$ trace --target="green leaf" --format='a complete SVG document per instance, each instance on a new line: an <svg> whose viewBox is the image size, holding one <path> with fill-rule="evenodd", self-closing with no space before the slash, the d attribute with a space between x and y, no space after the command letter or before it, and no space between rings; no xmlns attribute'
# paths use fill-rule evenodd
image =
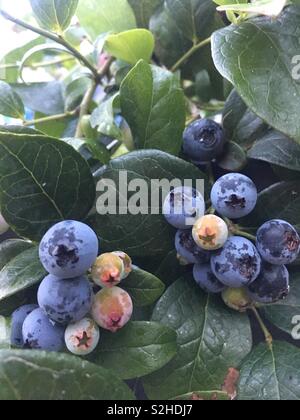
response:
<svg viewBox="0 0 300 420"><path fill-rule="evenodd" d="M35 112L40 112L46 115L55 115L60 114L64 112L64 102L62 88L62 84L56 81L55 82L43 83L33 83L29 85L21 84L13 85L13 89L17 92L22 99L26 107Z"/></svg>
<svg viewBox="0 0 300 420"><path fill-rule="evenodd" d="M10 117L19 119L23 119L25 111L23 103L19 95L12 89L10 85L3 81L0 81L0 114Z"/></svg>
<svg viewBox="0 0 300 420"><path fill-rule="evenodd" d="M35 123L34 126L35 128L45 135L57 138L61 138L63 135L66 129L68 121L70 121L70 118L66 118L62 120L48 121L44 121L39 123ZM48 116L42 113L36 112L34 115L34 119L38 119L47 117Z"/></svg>
<svg viewBox="0 0 300 420"><path fill-rule="evenodd" d="M0 245L0 270L2 270L7 263L21 253L33 247L33 244L29 242L18 239L12 239L4 241Z"/></svg>
<svg viewBox="0 0 300 420"><path fill-rule="evenodd" d="M11 346L11 335L10 324L10 320L2 316L0 316L0 349L9 349Z"/></svg>
<svg viewBox="0 0 300 420"><path fill-rule="evenodd" d="M45 277L46 273L40 262L38 254L38 247L34 247L22 252L12 259L4 266L0 272L0 302L4 301L9 298L37 284Z"/></svg>
<svg viewBox="0 0 300 420"><path fill-rule="evenodd" d="M182 136L185 125L185 101L183 92L179 87L177 76L163 69L152 66L141 60L125 78L121 86L120 95L122 113L129 125L133 133L136 146L138 149L153 148L177 155L180 150L182 142Z"/></svg>
<svg viewBox="0 0 300 420"><path fill-rule="evenodd" d="M106 0L79 0L79 5L77 13L80 23L94 41L101 33L113 32L117 33L136 28L136 20L133 11L126 0L114 0L113 7L111 3Z"/></svg>
<svg viewBox="0 0 300 420"><path fill-rule="evenodd" d="M273 400L300 400L300 350L290 344L281 342L274 342L271 349L266 344L261 344L255 348L243 363L241 368L238 394L239 400L262 400L266 401Z"/></svg>
<svg viewBox="0 0 300 420"><path fill-rule="evenodd" d="M192 44L183 34L175 23L166 7L160 9L151 17L149 25L151 32L155 35L156 45L155 52L161 63L169 67L176 63L180 57L181 57L191 48Z"/></svg>
<svg viewBox="0 0 300 420"><path fill-rule="evenodd" d="M234 172L238 172L242 170L247 164L247 156L245 152L241 146L234 142L229 142L226 146L222 158L218 160L218 166L227 171Z"/></svg>
<svg viewBox="0 0 300 420"><path fill-rule="evenodd" d="M91 79L89 78L85 75L86 76L79 77L74 80L73 80L66 86L65 93L65 110L67 111L71 111L75 109L80 105L82 101L85 94L90 87L91 85Z"/></svg>
<svg viewBox="0 0 300 420"><path fill-rule="evenodd" d="M151 32L145 29L132 29L134 30L127 31L117 34L113 34L108 36L105 43L105 50L111 55L116 58L126 62L134 66L138 61L142 59L149 63L152 56L154 49L155 42L153 36Z"/></svg>
<svg viewBox="0 0 300 420"><path fill-rule="evenodd" d="M149 273L138 268L134 268L132 272L129 277L122 282L122 286L130 295L133 300L134 305L142 307L150 305L154 303L160 298L164 291L165 287L161 280L152 274Z"/></svg>
<svg viewBox="0 0 300 420"><path fill-rule="evenodd" d="M294 141L282 134L274 130L272 130L257 140L257 141L249 151L247 156L250 158L259 160L263 161L279 166L296 171L300 171L300 145L296 144Z"/></svg>
<svg viewBox="0 0 300 420"><path fill-rule="evenodd" d="M51 226L59 221L67 219L74 219L79 220L86 217L94 202L95 190L94 182L89 168L85 160L70 146L61 141L41 135L22 135L4 132L0 132L0 154L2 158L0 169L0 192L1 212L12 228L21 236L38 241Z"/></svg>
<svg viewBox="0 0 300 420"><path fill-rule="evenodd" d="M116 373L121 379L130 379L142 377L161 368L169 362L175 355L177 350L176 333L172 329L154 322L131 322L123 329L115 334L104 332L101 338L101 344L97 351L95 363L110 369Z"/></svg>
<svg viewBox="0 0 300 420"><path fill-rule="evenodd" d="M90 216L88 220L94 229L102 239L102 248L103 252L117 249L121 249L132 257L143 256L149 257L154 256L164 256L169 252L174 249L174 229L170 227L161 214L151 214L150 207L147 214L110 214L102 215L98 213ZM206 175L193 165L163 152L156 150L144 150L130 153L114 160L106 167L102 168L97 175L97 181L110 180L115 183L117 190L117 194L124 185L120 185L120 171L127 171L127 177L126 185L133 181L138 180L145 181L150 191L151 187L151 180L155 180L151 189L154 195L157 191L158 186L157 182L165 179L171 181L175 179L207 180ZM136 195L136 191L128 193L128 201Z"/></svg>
<svg viewBox="0 0 300 420"><path fill-rule="evenodd" d="M265 134L269 128L262 119L252 112L238 94L236 90L233 90L226 102L223 112L223 124L229 140L233 141L246 150L253 145L253 144L257 139Z"/></svg>
<svg viewBox="0 0 300 420"><path fill-rule="evenodd" d="M166 0L166 4L169 11L172 17L176 23L179 28L189 40L193 41L197 41L202 34L203 28L208 27L211 22L214 18L215 12L215 7L211 0Z"/></svg>
<svg viewBox="0 0 300 420"><path fill-rule="evenodd" d="M67 29L71 22L71 20L75 13L78 5L78 0L29 0L35 17L40 26L45 29L55 32L60 33Z"/></svg>
<svg viewBox="0 0 300 420"><path fill-rule="evenodd" d="M8 83L17 83L19 78L19 65L25 53L29 50L36 46L45 43L44 39L41 37L37 37L28 42L28 40L21 42L21 45L8 53L1 59L0 64L0 79L4 80Z"/></svg>
<svg viewBox="0 0 300 420"><path fill-rule="evenodd" d="M133 400L134 397L128 386L117 377L112 372L90 363L83 361L79 358L73 356L55 353L49 353L37 351L16 351L2 350L0 353L0 399L3 400L70 400L74 401L81 400Z"/></svg>
<svg viewBox="0 0 300 420"><path fill-rule="evenodd" d="M46 44L37 45L32 48L25 53L20 63L19 70L20 77L23 81L23 73L24 69L29 63L33 63L35 59L38 60L41 56L52 53L58 56L60 55L61 57L66 56L71 53L66 49L66 48L58 44L54 43L44 43Z"/></svg>
<svg viewBox="0 0 300 420"><path fill-rule="evenodd" d="M186 272L186 268L180 264L179 260L177 257L177 251L174 249L164 256L163 260L159 264L155 264L153 268L155 275L160 279L161 279L166 286L169 286L179 278Z"/></svg>
<svg viewBox="0 0 300 420"><path fill-rule="evenodd" d="M293 318L300 315L300 273L290 272L291 282L291 288L289 296L284 300L277 303L273 305L266 306L264 309L264 313L268 320L272 322L277 327L291 335L293 330L295 326L293 323Z"/></svg>
<svg viewBox="0 0 300 420"><path fill-rule="evenodd" d="M275 219L282 219L292 223L300 232L300 223L299 219L300 205L300 185L299 181L292 181L290 182L282 182L274 185L261 192L255 209L250 216L244 218L241 222L243 226L252 227L256 229L268 220Z"/></svg>
<svg viewBox="0 0 300 420"><path fill-rule="evenodd" d="M136 17L138 27L144 28L148 28L149 26L149 21L151 17L157 8L157 7L163 3L163 0L128 0L128 1L134 12Z"/></svg>
<svg viewBox="0 0 300 420"><path fill-rule="evenodd" d="M199 391L221 390L229 368L238 367L240 363L250 352L252 345L252 338L250 324L246 315L237 314L226 308L219 298L205 295L191 278L182 278L172 285L158 303L153 314L153 320L176 330L178 338L179 350L176 357L164 368L145 378L144 385L149 399L168 399Z"/></svg>
<svg viewBox="0 0 300 420"><path fill-rule="evenodd" d="M116 99L120 96L116 94L100 104L93 112L91 116L90 123L93 128L98 128L98 132L104 135L117 139L122 139L122 133L120 129L116 124L115 121L114 108Z"/></svg>
<svg viewBox="0 0 300 420"><path fill-rule="evenodd" d="M299 54L298 37L293 28L298 25L300 11L298 7L292 6L286 8L278 19L274 20L266 17L260 17L241 23L238 27L233 25L214 33L212 40L213 59L219 72L235 86L238 92L251 110L273 127L299 142L300 142L300 121L297 115L300 105L300 84L293 76L293 58ZM287 36L290 42L286 43Z"/></svg>

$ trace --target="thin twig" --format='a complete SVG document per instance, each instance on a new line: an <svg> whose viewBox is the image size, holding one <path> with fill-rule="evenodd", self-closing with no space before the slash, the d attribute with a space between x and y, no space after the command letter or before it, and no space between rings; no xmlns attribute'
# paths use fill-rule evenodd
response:
<svg viewBox="0 0 300 420"><path fill-rule="evenodd" d="M26 121L22 124L26 127L35 126L33 125L49 122L54 121L61 120L72 117L76 115L78 111L76 110L68 112L61 114L53 115L29 121Z"/></svg>
<svg viewBox="0 0 300 420"><path fill-rule="evenodd" d="M0 14L6 19L22 27L40 35L53 41L63 46L75 57L83 64L90 69L96 79L98 78L98 72L97 68L92 65L86 57L85 57L65 39L60 35L55 34L51 32L31 25L10 15L6 11L0 10Z"/></svg>
<svg viewBox="0 0 300 420"><path fill-rule="evenodd" d="M190 50L185 53L173 66L171 70L173 72L177 71L195 52L211 43L211 37L208 38L198 43L196 43L192 46Z"/></svg>

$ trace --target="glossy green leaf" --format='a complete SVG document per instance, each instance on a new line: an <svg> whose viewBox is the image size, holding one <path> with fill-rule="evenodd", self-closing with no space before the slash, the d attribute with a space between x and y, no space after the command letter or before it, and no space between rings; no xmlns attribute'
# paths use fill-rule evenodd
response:
<svg viewBox="0 0 300 420"><path fill-rule="evenodd" d="M294 74L293 58L299 54L298 36L294 29L298 24L300 13L300 9L294 5L286 8L276 21L266 17L259 17L242 23L238 26L231 26L214 33L212 40L212 48L215 65L221 74L233 84L250 109L274 128L286 134L300 143L300 122L297 116L300 105L300 84Z"/></svg>
<svg viewBox="0 0 300 420"><path fill-rule="evenodd" d="M294 225L300 232L300 222L299 218L300 206L300 185L299 181L293 181L289 182L282 182L274 185L261 192L256 207L252 213L241 221L243 226L257 228L267 221L273 219L282 219L287 221Z"/></svg>
<svg viewBox="0 0 300 420"><path fill-rule="evenodd" d="M263 161L279 166L296 171L300 171L300 145L299 145L284 135L274 130L272 130L258 140L248 152L248 157L254 159Z"/></svg>
<svg viewBox="0 0 300 420"><path fill-rule="evenodd" d="M214 18L215 12L215 6L211 0L166 0L166 4L169 11L176 24L188 39L192 41L197 41L202 34L203 28L207 28L211 22Z"/></svg>
<svg viewBox="0 0 300 420"><path fill-rule="evenodd" d="M62 400L74 401L83 400L114 400L133 400L134 396L125 383L123 382L112 372L90 363L83 361L79 358L69 355L36 351L18 351L2 350L0 353L0 400L15 400L20 401L45 400L49 401Z"/></svg>
<svg viewBox="0 0 300 420"><path fill-rule="evenodd" d="M97 128L98 132L104 135L117 139L122 139L122 133L119 127L116 125L115 120L114 108L116 99L118 98L118 94L116 94L101 103L92 113L90 121L92 128Z"/></svg>
<svg viewBox="0 0 300 420"><path fill-rule="evenodd" d="M227 171L236 172L240 172L247 164L247 156L244 150L241 146L234 142L229 142L225 147L224 153L218 161L218 166Z"/></svg>
<svg viewBox="0 0 300 420"><path fill-rule="evenodd" d="M45 271L39 260L37 246L24 251L13 258L4 266L0 272L0 303L14 295L39 283L47 273Z"/></svg>
<svg viewBox="0 0 300 420"><path fill-rule="evenodd" d="M55 115L60 114L64 112L64 101L63 97L62 84L56 81L55 82L43 83L33 83L29 85L21 84L13 85L14 90L18 93L26 107L35 112L40 112L46 115ZM47 101L44 99L47 98Z"/></svg>
<svg viewBox="0 0 300 420"><path fill-rule="evenodd" d="M149 149L153 148L177 155L180 150L182 142L182 136L185 124L185 101L183 93L178 84L178 78L171 73L163 69L152 66L141 60L127 76L124 80L121 86L120 96L122 113L132 130L137 149Z"/></svg>
<svg viewBox="0 0 300 420"><path fill-rule="evenodd" d="M77 11L77 15L81 24L94 41L101 33L113 32L117 33L136 28L136 20L133 11L129 5L127 0L114 0L113 4L105 0L79 0L79 6Z"/></svg>
<svg viewBox="0 0 300 420"><path fill-rule="evenodd" d="M80 220L86 216L94 203L95 187L90 170L85 160L70 146L61 141L43 136L35 135L21 135L10 133L0 132L0 154L2 158L0 169L0 193L1 211L5 218L14 230L21 236L36 240L40 240L49 227L61 220L70 219Z"/></svg>
<svg viewBox="0 0 300 420"><path fill-rule="evenodd" d="M253 350L243 363L241 367L238 395L239 400L261 400L265 401L276 400L300 400L300 349L289 344L281 342L274 342L271 349L266 344L261 344Z"/></svg>
<svg viewBox="0 0 300 420"><path fill-rule="evenodd" d="M142 307L150 305L154 303L160 298L164 291L165 287L161 280L152 274L149 273L138 268L134 268L132 272L127 279L122 282L122 286L130 295L133 301L134 305Z"/></svg>
<svg viewBox="0 0 300 420"><path fill-rule="evenodd" d="M95 363L114 371L117 375L123 379L131 379L141 377L153 372L159 369L168 363L175 355L177 350L176 333L172 329L154 322L131 322L126 327L115 334L105 332L102 334L101 343L96 353Z"/></svg>
<svg viewBox="0 0 300 420"><path fill-rule="evenodd" d="M19 119L23 119L25 111L23 103L19 95L12 89L10 85L3 81L0 81L0 114L10 117Z"/></svg>
<svg viewBox="0 0 300 420"><path fill-rule="evenodd" d="M169 226L162 214L151 214L151 209L147 210L147 214L141 210L140 214L130 214L127 210L128 203L136 197L137 190L128 193L128 202L123 204L117 197L117 202L126 214L108 214L102 215L98 213L92 215L87 219L102 240L102 252L121 249L132 257L143 256L149 257L154 256L164 256L174 248L174 229ZM101 181L106 185L107 180L115 182L118 197L124 187L124 176L120 183L120 171L127 171L126 188L130 182L138 180L145 181L150 192L151 180L161 180L165 179L171 181L175 179L207 180L206 175L193 165L166 153L155 150L144 150L130 153L114 160L106 167L102 168L97 174L97 181ZM154 196L159 188L157 181L153 181L152 191ZM101 208L108 203L96 200L96 204ZM156 207L152 211L152 213L161 211ZM100 189L104 186L101 182Z"/></svg>
<svg viewBox="0 0 300 420"><path fill-rule="evenodd" d="M113 34L108 36L105 43L105 50L111 55L116 58L126 62L134 66L138 61L142 59L149 63L153 53L155 41L153 36L151 32L145 29L133 29L133 30L122 32L118 34Z"/></svg>
<svg viewBox="0 0 300 420"><path fill-rule="evenodd" d="M71 22L71 20L75 13L78 5L78 0L29 0L35 17L40 26L45 29L55 32L60 33L67 29Z"/></svg>
<svg viewBox="0 0 300 420"><path fill-rule="evenodd" d="M144 384L148 397L152 399L168 399L195 392L199 390L208 391L221 389L229 368L238 367L240 363L250 352L252 345L252 338L250 324L246 315L241 315L227 309L219 298L206 295L202 292L192 279L183 278L174 283L165 293L155 308L153 315L153 320L176 330L178 338L179 350L176 357L162 369L144 379Z"/></svg>
<svg viewBox="0 0 300 420"><path fill-rule="evenodd" d="M11 239L5 241L0 244L0 270L2 270L7 263L21 253L33 247L34 245L30 242L25 241L18 239Z"/></svg>
<svg viewBox="0 0 300 420"><path fill-rule="evenodd" d="M144 28L148 28L149 26L149 21L158 6L160 6L163 2L163 0L128 0L128 1L134 12L136 17L138 27Z"/></svg>
<svg viewBox="0 0 300 420"><path fill-rule="evenodd" d="M254 142L268 131L268 127L261 118L260 118L250 110L235 90L233 90L227 100L223 112L223 124L229 140L234 142L246 150L253 145Z"/></svg>

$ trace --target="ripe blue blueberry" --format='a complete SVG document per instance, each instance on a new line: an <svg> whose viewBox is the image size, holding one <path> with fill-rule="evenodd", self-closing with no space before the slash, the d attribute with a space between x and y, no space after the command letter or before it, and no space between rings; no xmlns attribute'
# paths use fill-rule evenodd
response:
<svg viewBox="0 0 300 420"><path fill-rule="evenodd" d="M163 213L165 217L169 224L178 229L190 229L196 221L196 220L204 215L205 211L205 202L203 197L201 193L195 189L188 187L179 187L172 190L167 196L164 203L163 208Z"/></svg>
<svg viewBox="0 0 300 420"><path fill-rule="evenodd" d="M211 267L213 272L220 282L229 287L236 288L249 285L256 280L260 273L261 269L261 258L255 246L248 240L242 237L234 236L228 239L223 249L222 249L212 256L211 261Z"/></svg>
<svg viewBox="0 0 300 420"><path fill-rule="evenodd" d="M195 264L194 267L193 272L194 278L197 284L206 292L215 294L220 293L224 290L225 290L226 286L219 281L213 273L210 264Z"/></svg>
<svg viewBox="0 0 300 420"><path fill-rule="evenodd" d="M91 228L84 224L76 221L64 221L53 226L46 234L41 241L39 253L41 262L48 273L61 278L74 278L83 275L90 269L97 257L98 253L98 240L96 235Z"/></svg>
<svg viewBox="0 0 300 420"><path fill-rule="evenodd" d="M264 304L272 304L284 299L288 296L290 288L289 283L289 272L285 266L273 265L265 262L262 267L261 273L257 280L254 281L248 288L248 292L251 298L256 302Z"/></svg>
<svg viewBox="0 0 300 420"><path fill-rule="evenodd" d="M295 228L287 222L282 220L272 220L267 222L262 226L260 228L257 233L257 247L263 259L271 264L280 265L284 265L292 263L298 258L300 251L300 237Z"/></svg>
<svg viewBox="0 0 300 420"><path fill-rule="evenodd" d="M175 243L175 247L178 254L178 258L182 265L195 264L201 264L209 262L211 254L209 252L202 249L197 246L193 238L192 231L190 230L180 230L176 232Z"/></svg>
<svg viewBox="0 0 300 420"><path fill-rule="evenodd" d="M225 133L222 127L214 121L207 119L199 119L188 126L185 131L183 137L183 151L187 157L188 157L196 164L201 164L209 162L220 156L223 152L226 141Z"/></svg>
<svg viewBox="0 0 300 420"><path fill-rule="evenodd" d="M51 320L59 324L66 325L81 320L90 310L92 303L92 289L90 284L86 277L80 277L73 279L60 279L51 275L48 275L41 284L38 291L38 302L40 306Z"/></svg>
<svg viewBox="0 0 300 420"><path fill-rule="evenodd" d="M214 185L211 192L211 197L212 205L220 215L232 219L238 219L246 216L252 212L256 205L258 196L257 189L252 180L244 175L237 173L230 173L220 178Z"/></svg>
<svg viewBox="0 0 300 420"><path fill-rule="evenodd" d="M11 329L11 345L15 347L23 348L24 346L23 336L22 331L23 324L28 315L32 312L38 308L38 306L33 304L31 305L26 305L19 308L12 314Z"/></svg>
<svg viewBox="0 0 300 420"><path fill-rule="evenodd" d="M64 346L64 335L65 329L51 321L46 315L42 309L36 309L25 319L22 330L23 335L23 339L26 347L33 349L37 349L41 350L58 352L63 350Z"/></svg>

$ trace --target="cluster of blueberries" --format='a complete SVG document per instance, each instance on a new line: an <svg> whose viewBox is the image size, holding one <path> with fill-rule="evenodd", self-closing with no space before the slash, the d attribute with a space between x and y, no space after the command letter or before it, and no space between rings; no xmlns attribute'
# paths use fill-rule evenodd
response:
<svg viewBox="0 0 300 420"><path fill-rule="evenodd" d="M236 234L240 230L233 222L250 214L256 206L258 195L257 188L251 179L241 173L231 173L222 177L212 186L211 199L212 206L206 215L205 202L202 193L190 187L183 187L175 188L166 198L163 208L163 212L168 223L178 229L175 240L175 246L181 263L185 265L192 264L194 277L198 285L208 293L223 293L223 297L227 304L228 291L240 289L253 303L270 304L285 298L289 292L289 272L285 266L292 263L298 258L300 251L300 237L295 228L289 223L283 220L270 220L258 229L257 236L253 240L247 239L248 235ZM184 138L183 151L195 164L200 165L208 162L218 157L224 148L225 138L222 127L213 121L207 120L200 120L191 124L185 131Z"/></svg>
<svg viewBox="0 0 300 420"><path fill-rule="evenodd" d="M75 221L64 221L53 226L45 235L40 244L39 252L41 263L49 274L42 282L38 290L38 305L29 305L23 306L14 312L12 318L11 344L16 347L60 352L66 347L74 355L85 356L94 351L100 340L100 327L115 333L130 320L133 310L132 300L126 291L116 286L132 272L132 261L128 255L120 251L103 254L98 257L99 243L96 234L85 224Z"/></svg>

